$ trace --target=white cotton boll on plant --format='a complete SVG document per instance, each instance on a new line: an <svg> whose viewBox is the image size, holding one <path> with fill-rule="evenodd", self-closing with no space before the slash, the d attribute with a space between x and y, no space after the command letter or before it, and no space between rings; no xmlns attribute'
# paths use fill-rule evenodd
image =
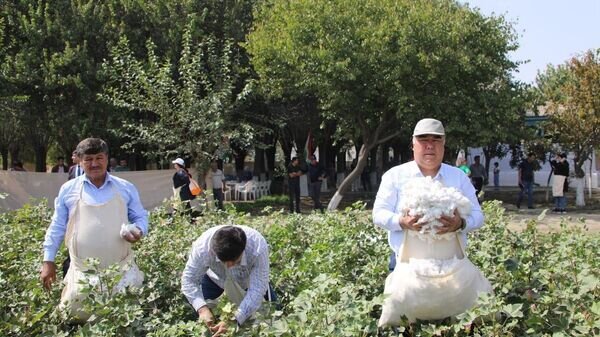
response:
<svg viewBox="0 0 600 337"><path fill-rule="evenodd" d="M452 216L455 208L463 219L471 213L471 202L456 188L443 186L441 182L434 180L430 177L423 177L421 178L414 178L405 184L402 192L400 204L400 209L412 216L421 216L419 223L425 224L420 232L435 234L436 227L442 224L437 220L443 215Z"/></svg>
<svg viewBox="0 0 600 337"><path fill-rule="evenodd" d="M123 239L124 238L126 237L128 233L135 235L140 235L141 233L140 229L134 224L131 224L123 223L120 230L120 235Z"/></svg>

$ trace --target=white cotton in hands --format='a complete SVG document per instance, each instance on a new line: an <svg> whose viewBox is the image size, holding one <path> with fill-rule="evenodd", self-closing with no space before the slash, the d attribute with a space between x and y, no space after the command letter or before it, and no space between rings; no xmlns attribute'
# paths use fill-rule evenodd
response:
<svg viewBox="0 0 600 337"><path fill-rule="evenodd" d="M405 184L402 193L399 208L403 210L412 216L422 216L417 223L424 224L420 232L423 234L427 233L436 234L438 226L441 226L439 219L442 215L453 216L454 210L457 210L460 216L464 218L470 214L472 206L469 200L458 189L451 187L444 187L441 182L434 180L430 177L425 177L421 178L414 178Z"/></svg>
<svg viewBox="0 0 600 337"><path fill-rule="evenodd" d="M120 235L123 239L124 238L128 235L126 234L132 234L136 236L140 235L141 233L140 229L134 224L131 224L123 223L120 230Z"/></svg>

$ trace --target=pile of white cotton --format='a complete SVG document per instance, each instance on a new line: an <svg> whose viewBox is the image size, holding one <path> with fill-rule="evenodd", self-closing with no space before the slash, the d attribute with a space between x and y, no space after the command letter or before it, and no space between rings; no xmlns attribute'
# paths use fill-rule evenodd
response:
<svg viewBox="0 0 600 337"><path fill-rule="evenodd" d="M400 206L402 212L414 216L422 216L417 223L424 224L420 232L423 234L427 233L436 234L436 227L442 224L437 220L443 215L452 216L455 208L463 219L471 213L471 202L460 191L452 187L444 187L441 182L434 180L430 177L423 177L421 178L413 178L404 185L402 192Z"/></svg>

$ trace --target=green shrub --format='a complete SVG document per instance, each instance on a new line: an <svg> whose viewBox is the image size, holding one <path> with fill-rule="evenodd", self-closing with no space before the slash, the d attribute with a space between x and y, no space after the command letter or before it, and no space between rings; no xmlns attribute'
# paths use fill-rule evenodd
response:
<svg viewBox="0 0 600 337"><path fill-rule="evenodd" d="M0 214L0 306L0 336L201 336L205 329L196 319L194 312L180 292L180 277L192 242L205 230L215 225L235 223L251 226L265 235L271 247L271 278L284 308L279 311L269 310L234 334L244 336L397 336L392 330L378 331L377 326L389 253L385 232L372 225L370 213L359 204L336 213L302 215L277 212L254 216L230 210L226 213L207 213L192 224L184 217L168 215L165 207L152 211L150 234L135 246L138 264L146 276L144 287L109 297L91 288L86 305L95 312L95 323L78 326L69 325L55 308L59 300L61 287L57 286L49 293L43 291L39 279L43 237L52 212L42 204ZM542 234L537 231L535 221L531 221L522 233L508 230L509 220L498 202L485 203L486 226L470 236L468 252L473 262L480 267L494 286L494 296L482 297L479 306L451 321L416 323L409 328L412 336L592 336L600 334L599 271L598 248L600 237L586 232L584 224L576 223L569 230L564 222L558 233ZM228 311L223 300L219 309ZM64 250L56 260L62 261Z"/></svg>

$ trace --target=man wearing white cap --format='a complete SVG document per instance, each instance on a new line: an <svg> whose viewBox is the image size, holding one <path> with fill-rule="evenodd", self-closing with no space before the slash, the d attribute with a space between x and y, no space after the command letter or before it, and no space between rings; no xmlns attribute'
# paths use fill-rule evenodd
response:
<svg viewBox="0 0 600 337"><path fill-rule="evenodd" d="M394 270L396 263L396 255L402 251L403 239L405 230L418 231L426 224L418 222L420 216L411 216L404 210L399 209L400 199L404 186L409 180L419 177L430 177L440 182L447 187L454 187L470 200L472 205L472 213L463 218L456 210L453 216L442 216L439 220L443 226L437 229L438 234L458 231L466 243L466 233L483 226L483 215L472 184L468 177L460 169L443 163L445 140L445 132L443 124L436 119L426 118L421 120L416 124L413 134L412 141L414 160L392 168L383 175L373 208L373 220L376 225L389 231L388 236L389 243L393 251L390 261L390 270Z"/></svg>
<svg viewBox="0 0 600 337"><path fill-rule="evenodd" d="M194 200L196 196L192 195L192 194L189 188L190 178L190 174L185 167L185 163L182 158L178 158L172 161L176 172L173 177L173 185L174 189L179 191L178 193L182 202L184 203L185 213L192 215L191 214L191 209L190 200Z"/></svg>

